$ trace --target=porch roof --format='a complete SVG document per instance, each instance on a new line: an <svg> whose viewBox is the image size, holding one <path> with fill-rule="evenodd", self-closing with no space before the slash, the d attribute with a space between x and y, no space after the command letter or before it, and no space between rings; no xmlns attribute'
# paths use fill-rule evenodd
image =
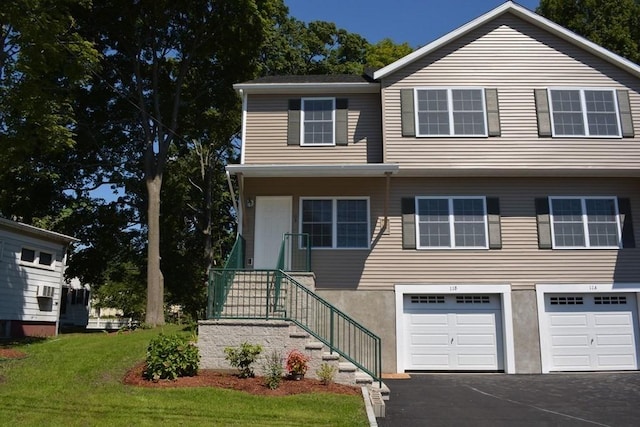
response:
<svg viewBox="0 0 640 427"><path fill-rule="evenodd" d="M358 177L381 176L388 174L396 174L399 169L399 165L394 163L382 163L378 164L328 164L324 165L310 164L301 164L297 165L287 164L276 164L254 165L235 164L226 166L226 170L231 174L241 174L246 177Z"/></svg>

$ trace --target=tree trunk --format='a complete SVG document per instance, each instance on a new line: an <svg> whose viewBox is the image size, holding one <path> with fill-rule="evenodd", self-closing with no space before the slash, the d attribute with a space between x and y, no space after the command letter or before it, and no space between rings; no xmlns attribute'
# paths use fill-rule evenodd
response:
<svg viewBox="0 0 640 427"><path fill-rule="evenodd" d="M149 325L153 326L164 325L165 321L164 316L164 285L160 265L160 195L162 180L162 176L156 176L152 178L147 176L146 183L148 194L148 216L147 220L148 226L148 249L147 272L147 305L145 322Z"/></svg>

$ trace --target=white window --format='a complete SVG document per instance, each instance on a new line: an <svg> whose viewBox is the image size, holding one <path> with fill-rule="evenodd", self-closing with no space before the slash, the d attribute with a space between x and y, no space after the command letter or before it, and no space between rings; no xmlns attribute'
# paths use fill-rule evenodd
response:
<svg viewBox="0 0 640 427"><path fill-rule="evenodd" d="M487 136L487 132L484 90L477 88L431 88L427 89L416 89L416 94L417 136Z"/></svg>
<svg viewBox="0 0 640 427"><path fill-rule="evenodd" d="M571 137L576 136L599 137L621 137L617 100L615 91L610 89L559 89L549 89L553 135Z"/></svg>
<svg viewBox="0 0 640 427"><path fill-rule="evenodd" d="M310 237L311 247L316 248L368 248L370 239L369 226L369 201L365 198L317 198L309 199L303 198L300 205L300 228L302 233L308 233Z"/></svg>
<svg viewBox="0 0 640 427"><path fill-rule="evenodd" d="M434 249L449 248L484 249L488 248L487 237L487 224L486 201L485 197L416 197L416 239L418 249Z"/></svg>
<svg viewBox="0 0 640 427"><path fill-rule="evenodd" d="M301 145L318 145L322 146L329 145L335 145L335 98L302 98L302 108Z"/></svg>
<svg viewBox="0 0 640 427"><path fill-rule="evenodd" d="M20 256L20 263L24 265L30 265L42 267L50 269L54 269L54 254L50 252L40 251L34 249L28 248L22 248Z"/></svg>
<svg viewBox="0 0 640 427"><path fill-rule="evenodd" d="M621 248L621 230L618 213L617 199L613 197L550 197L550 202L553 248Z"/></svg>

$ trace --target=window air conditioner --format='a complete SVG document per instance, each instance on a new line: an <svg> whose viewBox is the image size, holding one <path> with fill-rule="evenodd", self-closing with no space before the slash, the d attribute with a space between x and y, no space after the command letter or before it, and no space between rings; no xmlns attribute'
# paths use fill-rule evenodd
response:
<svg viewBox="0 0 640 427"><path fill-rule="evenodd" d="M55 290L55 288L51 286L47 286L39 285L38 288L37 293L37 297L46 298L53 298Z"/></svg>

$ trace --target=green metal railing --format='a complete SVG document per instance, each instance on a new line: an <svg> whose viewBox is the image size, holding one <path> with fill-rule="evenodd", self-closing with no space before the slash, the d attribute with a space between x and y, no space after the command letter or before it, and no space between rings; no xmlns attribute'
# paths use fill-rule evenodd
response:
<svg viewBox="0 0 640 427"><path fill-rule="evenodd" d="M225 301L220 311L213 311L215 319L281 319L293 322L330 348L330 352L336 352L372 377L376 381L381 382L381 342L380 338L302 284L282 270L215 270L209 291L217 301L217 295L225 295ZM234 282L230 290L224 287L230 279Z"/></svg>
<svg viewBox="0 0 640 427"><path fill-rule="evenodd" d="M276 269L289 272L311 272L311 251L309 243L309 233L287 233L283 235L283 240L280 249L278 261Z"/></svg>
<svg viewBox="0 0 640 427"><path fill-rule="evenodd" d="M227 293L233 284L235 271L244 267L244 254L245 240L239 233L223 269L211 269L209 272L209 283L207 307L207 318L211 318L219 314L224 306ZM218 292L212 292L211 284L216 281L218 288ZM219 273L224 272L224 274Z"/></svg>

